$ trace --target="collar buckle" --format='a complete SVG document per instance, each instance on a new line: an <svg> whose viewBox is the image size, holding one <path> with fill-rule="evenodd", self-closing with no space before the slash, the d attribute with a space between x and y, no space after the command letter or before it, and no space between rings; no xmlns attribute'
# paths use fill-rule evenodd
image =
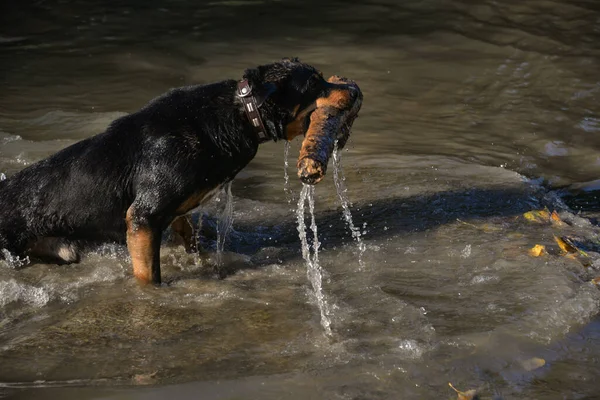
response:
<svg viewBox="0 0 600 400"><path fill-rule="evenodd" d="M237 89L237 96L239 97L243 104L245 112L257 135L260 143L262 143L270 140L261 118L255 96L252 95L252 89L246 79L238 82Z"/></svg>

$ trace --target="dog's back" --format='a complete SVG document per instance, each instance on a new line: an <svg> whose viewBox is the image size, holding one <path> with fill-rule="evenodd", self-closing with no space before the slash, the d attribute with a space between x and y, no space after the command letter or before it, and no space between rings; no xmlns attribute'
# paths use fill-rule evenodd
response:
<svg viewBox="0 0 600 400"><path fill-rule="evenodd" d="M140 190L161 190L161 176L168 174L176 163L188 165L190 174L178 178L182 184L191 179L215 185L225 179L223 175L230 175L231 171L224 160L232 160L242 168L254 155L245 138L230 137L227 127L237 125L232 117L236 112L235 108L222 106L233 102L233 96L223 97L223 90L235 86L235 81L175 89L153 100L138 112L117 119L102 133L74 144L2 181L0 192L0 247L20 255L39 238L49 237L88 241L109 241L124 242L127 228L125 220L127 210ZM145 181L142 189L138 187L142 179L159 179L150 188Z"/></svg>
<svg viewBox="0 0 600 400"><path fill-rule="evenodd" d="M8 250L13 253L20 254L25 250L31 240L49 235L56 237L123 241L125 236L119 233L125 230L124 217L127 204L131 202L131 191L127 189L129 182L128 166L127 141L116 137L120 132L112 125L106 132L75 144L41 161L26 168L0 183L0 247Z"/></svg>

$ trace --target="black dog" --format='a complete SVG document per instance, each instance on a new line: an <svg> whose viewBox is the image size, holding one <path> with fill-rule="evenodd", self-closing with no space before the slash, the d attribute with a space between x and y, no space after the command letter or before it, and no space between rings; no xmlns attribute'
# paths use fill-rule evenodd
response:
<svg viewBox="0 0 600 400"><path fill-rule="evenodd" d="M173 222L174 229L185 237L184 226L178 219L208 199L252 160L261 142L271 140L290 140L305 133L310 123L310 116L317 103L326 104L330 98L333 106L339 106L340 102L354 102L362 94L350 85L326 82L318 70L295 59L284 60L245 71L244 81L228 80L212 84L177 88L153 100L141 110L116 120L102 133L74 144L0 182L0 248L17 255L49 255L64 262L76 262L79 258L75 244L81 241L106 242L126 242L132 259L134 275L143 282L161 283L159 254L162 232Z"/></svg>

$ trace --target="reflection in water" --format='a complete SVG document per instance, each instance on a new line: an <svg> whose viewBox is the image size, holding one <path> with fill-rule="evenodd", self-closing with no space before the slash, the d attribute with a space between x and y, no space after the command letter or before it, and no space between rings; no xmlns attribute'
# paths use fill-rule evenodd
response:
<svg viewBox="0 0 600 400"><path fill-rule="evenodd" d="M0 260L0 387L53 386L55 388L7 392L16 398L146 398L150 397L261 398L421 399L454 397L447 381L464 390L480 386L483 398L589 398L596 396L600 354L599 291L589 281L600 274L598 214L600 76L600 10L594 1L566 0L496 1L442 0L317 1L313 0L187 2L183 1L78 1L4 2L0 14L0 56L2 91L0 98L0 180L66 146L101 131L115 118L137 109L171 87L240 78L244 69L293 55L321 69L326 76L337 74L356 79L366 98L343 159L354 230L361 233L362 249L356 255L354 239L348 235L333 176L318 184L314 220L319 232L319 266L335 340L325 337L298 241L297 218L290 209L291 194L303 190L297 179L281 180L281 143L263 144L255 160L234 181L236 229L229 234L224 279L215 279L211 266L178 248L163 245L160 262L168 285L159 289L138 287L132 280L126 248L110 243L88 253L81 264L64 266L38 264L16 268ZM553 236L573 237L591 256L591 267L559 255ZM200 216L207 249L223 248L215 220L217 205L211 203ZM558 210L566 226L529 223L521 216L525 211L546 207ZM147 391L114 392L113 385L159 384ZM523 368L523 359L544 358L545 366L529 371ZM544 257L529 257L528 250L538 243L550 250ZM287 177L287 155L296 160L299 142L284 147ZM558 196L564 194L568 204L583 211L582 216L568 209ZM90 385L86 390L59 387Z"/></svg>

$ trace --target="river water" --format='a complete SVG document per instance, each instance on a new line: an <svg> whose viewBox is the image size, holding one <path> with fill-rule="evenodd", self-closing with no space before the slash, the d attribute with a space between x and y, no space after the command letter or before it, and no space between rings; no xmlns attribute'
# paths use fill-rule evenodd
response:
<svg viewBox="0 0 600 400"><path fill-rule="evenodd" d="M301 187L293 169L300 141L290 145L290 194L284 191L283 143L264 144L255 160L233 181L233 229L227 238L218 277L213 272L220 204L210 204L198 216L204 223L202 240L209 256L187 255L182 248L162 246L164 288L141 288L133 281L127 253L122 246L107 244L86 255L81 264L65 266L35 264L20 269L0 261L0 396L22 399L199 399L435 399L456 397L448 382L461 390L478 389L486 399L594 399L600 387L600 290L589 281L600 274L596 194L600 172L600 6L593 0L527 0L316 1L312 0L187 2L183 1L41 1L4 2L0 7L0 170L7 176L76 141L102 131L113 119L132 111L172 87L240 77L245 68L294 55L322 70L325 76L336 74L356 79L364 94L364 104L342 158L354 226L359 230L365 249L361 256L346 223L330 170L314 193L323 292L330 308L331 336L325 335L301 253L294 209ZM560 255L553 236L568 236L589 253L586 263ZM529 222L522 214L546 207L558 211L565 224ZM536 244L546 245L549 254L533 258L527 251Z"/></svg>

